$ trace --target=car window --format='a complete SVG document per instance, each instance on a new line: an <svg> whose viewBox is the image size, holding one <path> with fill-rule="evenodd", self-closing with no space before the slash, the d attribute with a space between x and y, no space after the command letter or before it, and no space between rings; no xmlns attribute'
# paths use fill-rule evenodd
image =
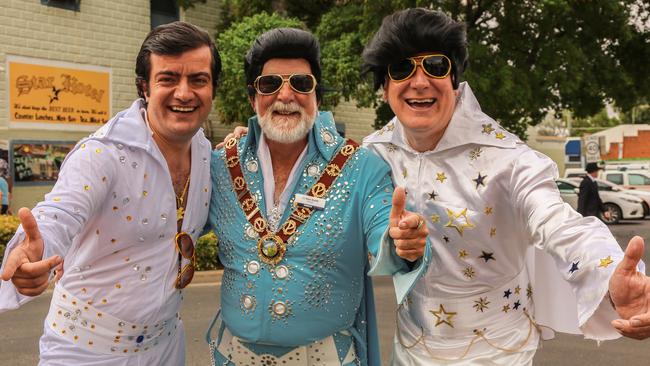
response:
<svg viewBox="0 0 650 366"><path fill-rule="evenodd" d="M611 173L606 175L606 180L612 182L612 183L622 185L623 183L623 175L620 173Z"/></svg>
<svg viewBox="0 0 650 366"><path fill-rule="evenodd" d="M597 182L598 188L601 191L613 191L613 187L608 185L601 182Z"/></svg>
<svg viewBox="0 0 650 366"><path fill-rule="evenodd" d="M628 177L630 186L631 185L650 185L650 178L640 174L634 174L630 173Z"/></svg>
<svg viewBox="0 0 650 366"><path fill-rule="evenodd" d="M574 188L576 188L572 185L564 182L556 182L559 190L563 193L567 193L567 192L571 193L575 193Z"/></svg>

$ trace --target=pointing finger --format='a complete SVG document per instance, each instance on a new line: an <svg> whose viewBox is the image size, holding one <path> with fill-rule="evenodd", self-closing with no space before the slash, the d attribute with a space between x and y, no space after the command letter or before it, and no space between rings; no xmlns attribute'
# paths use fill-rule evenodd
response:
<svg viewBox="0 0 650 366"><path fill-rule="evenodd" d="M630 241L625 251L624 257L618 266L617 271L622 274L636 274L637 270L637 266L644 252L644 242L642 238L638 236L634 236Z"/></svg>
<svg viewBox="0 0 650 366"><path fill-rule="evenodd" d="M397 227L404 211L405 203L406 199L406 195L405 191L403 187L396 187L393 193L392 200L392 206L389 217L390 221L389 225L392 227Z"/></svg>
<svg viewBox="0 0 650 366"><path fill-rule="evenodd" d="M25 207L21 207L18 212L18 216L20 220L26 235L28 241L32 241L41 239L40 231L39 230L35 219L33 215L29 209Z"/></svg>

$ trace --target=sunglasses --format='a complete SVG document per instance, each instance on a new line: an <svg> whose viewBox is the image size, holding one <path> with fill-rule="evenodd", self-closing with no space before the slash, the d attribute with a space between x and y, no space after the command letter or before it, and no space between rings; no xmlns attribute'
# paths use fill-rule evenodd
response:
<svg viewBox="0 0 650 366"><path fill-rule="evenodd" d="M397 82L405 81L414 75L418 65L419 65L427 76L434 78L441 79L446 77L450 74L451 68L451 61L447 56L440 54L431 54L420 56L410 57L395 63L390 64L388 67L388 75L391 80Z"/></svg>
<svg viewBox="0 0 650 366"><path fill-rule="evenodd" d="M311 74L285 74L281 75L277 74L271 74L267 75L261 75L256 78L254 82L254 87L259 94L264 95L271 95L276 93L281 89L285 82L288 82L291 89L298 93L309 94L315 90L317 83L315 77Z"/></svg>
<svg viewBox="0 0 650 366"><path fill-rule="evenodd" d="M176 289L184 289L192 280L194 275L196 259L193 242L191 236L185 232L181 231L176 234L175 239L176 248L179 253L179 269L175 285ZM190 262L181 268L181 257L189 260Z"/></svg>

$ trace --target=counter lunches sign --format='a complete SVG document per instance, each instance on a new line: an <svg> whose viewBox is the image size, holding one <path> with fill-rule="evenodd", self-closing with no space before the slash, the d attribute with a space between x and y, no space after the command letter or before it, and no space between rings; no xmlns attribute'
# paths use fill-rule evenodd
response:
<svg viewBox="0 0 650 366"><path fill-rule="evenodd" d="M50 61L12 57L8 57L9 81L9 101L10 121L20 123L61 124L73 126L87 125L95 128L108 120L110 113L110 69L106 68L48 62Z"/></svg>

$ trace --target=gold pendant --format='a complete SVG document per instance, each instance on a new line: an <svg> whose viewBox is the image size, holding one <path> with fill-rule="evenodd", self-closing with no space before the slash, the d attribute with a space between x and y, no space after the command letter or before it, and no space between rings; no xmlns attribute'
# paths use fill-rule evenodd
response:
<svg viewBox="0 0 650 366"><path fill-rule="evenodd" d="M178 207L177 210L177 221L178 221L184 218L184 208L182 207Z"/></svg>

